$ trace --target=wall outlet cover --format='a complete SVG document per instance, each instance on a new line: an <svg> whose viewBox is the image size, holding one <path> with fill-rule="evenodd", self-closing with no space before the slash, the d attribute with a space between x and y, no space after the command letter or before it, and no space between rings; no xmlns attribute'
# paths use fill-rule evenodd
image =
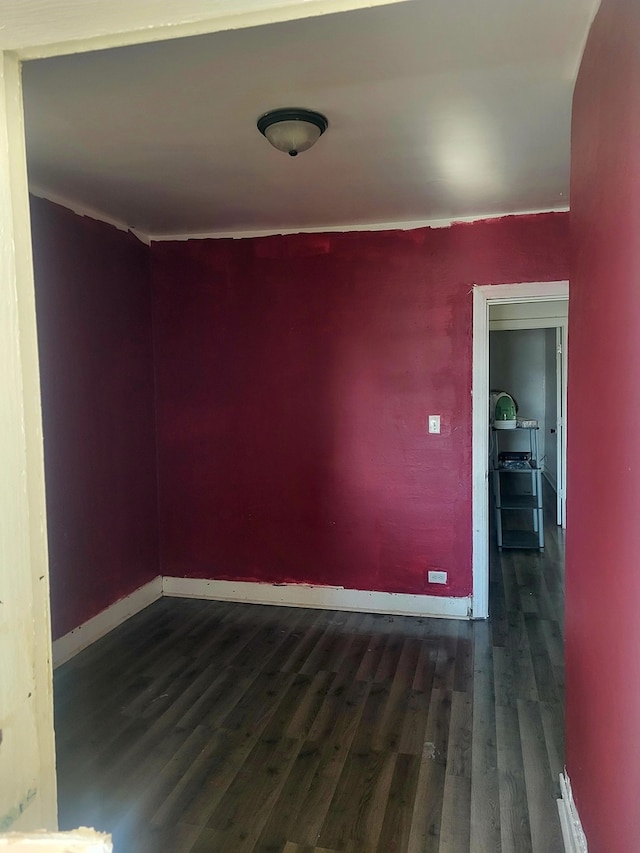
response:
<svg viewBox="0 0 640 853"><path fill-rule="evenodd" d="M428 570L428 582L435 584L447 584L447 572L442 570Z"/></svg>

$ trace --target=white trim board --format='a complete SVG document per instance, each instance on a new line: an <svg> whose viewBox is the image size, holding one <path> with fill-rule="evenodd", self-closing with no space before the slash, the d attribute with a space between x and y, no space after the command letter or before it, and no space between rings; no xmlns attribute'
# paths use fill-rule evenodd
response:
<svg viewBox="0 0 640 853"><path fill-rule="evenodd" d="M343 587L296 584L278 584L168 577L163 577L163 595L168 596L298 607L425 617L468 619L471 611L471 597L458 598L348 589Z"/></svg>
<svg viewBox="0 0 640 853"><path fill-rule="evenodd" d="M565 853L588 853L588 844L573 797L570 781L566 771L560 776L561 797L557 800L557 804L562 831Z"/></svg>
<svg viewBox="0 0 640 853"><path fill-rule="evenodd" d="M467 224L505 218L569 212L568 207L498 212L442 219L427 219L365 223L361 222L332 225L322 225L303 227L196 232L187 232L160 234L147 233L99 210L31 183L29 190L31 195L62 207L82 217L87 217L111 225L119 230L133 234L144 244L149 245L153 242L178 242L201 239L248 239L296 234L319 233L337 233L416 230L423 228L442 229L458 224Z"/></svg>
<svg viewBox="0 0 640 853"><path fill-rule="evenodd" d="M53 664L54 668L63 664L84 649L123 623L128 619L162 597L163 579L159 574L154 579L108 607L76 628L53 642Z"/></svg>
<svg viewBox="0 0 640 853"><path fill-rule="evenodd" d="M471 597L445 597L347 589L343 587L264 583L169 577L158 576L151 581L108 607L84 623L53 642L53 667L58 667L95 642L162 597L178 597L330 610L439 618L470 619Z"/></svg>
<svg viewBox="0 0 640 853"><path fill-rule="evenodd" d="M65 209L80 217L85 217L112 226L118 230L132 234L144 244L149 245L151 240L144 234L130 227L122 220L111 217L102 211L72 200L34 185L29 185L29 192L30 196L49 202Z"/></svg>
<svg viewBox="0 0 640 853"><path fill-rule="evenodd" d="M531 216L543 214L568 212L570 208L564 207L483 213L465 216L445 218L374 222L361 222L319 225L304 227L295 226L257 230L237 230L156 234L150 233L143 238L151 242L182 241L198 239L242 239L303 233L339 233L381 231L412 230L423 228L442 229L458 224L473 223L510 217Z"/></svg>
<svg viewBox="0 0 640 853"><path fill-rule="evenodd" d="M489 321L489 331L506 331L553 328L566 327L567 323L567 316L562 317L556 317L534 318L519 320L509 320L505 319Z"/></svg>

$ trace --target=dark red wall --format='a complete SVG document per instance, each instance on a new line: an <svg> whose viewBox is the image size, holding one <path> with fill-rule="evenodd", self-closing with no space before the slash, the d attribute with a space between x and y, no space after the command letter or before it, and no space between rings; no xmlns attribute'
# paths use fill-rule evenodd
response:
<svg viewBox="0 0 640 853"><path fill-rule="evenodd" d="M603 0L588 41L574 95L571 192L572 266L569 315L568 506L566 584L567 732L567 766L591 853L637 853L640 849L640 761L637 750L640 727L640 519L640 228L640 11L636 0Z"/></svg>
<svg viewBox="0 0 640 853"><path fill-rule="evenodd" d="M158 574L157 507L149 249L132 236L39 199L32 199L32 223L45 448L45 464L53 630L54 638L62 635Z"/></svg>
<svg viewBox="0 0 640 853"><path fill-rule="evenodd" d="M261 239L196 241L152 244L162 571L164 575L338 585L357 589L464 596L471 592L471 285L568 278L568 214L547 214L412 231L281 236ZM425 581L429 566L447 570L449 585L430 587ZM426 435L427 414L442 414L442 435Z"/></svg>

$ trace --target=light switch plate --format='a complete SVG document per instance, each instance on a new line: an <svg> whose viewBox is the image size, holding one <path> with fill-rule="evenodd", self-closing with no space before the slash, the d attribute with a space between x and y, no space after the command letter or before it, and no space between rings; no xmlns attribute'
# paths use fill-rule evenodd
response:
<svg viewBox="0 0 640 853"><path fill-rule="evenodd" d="M441 415L428 415L428 432L431 434L440 434L441 419Z"/></svg>

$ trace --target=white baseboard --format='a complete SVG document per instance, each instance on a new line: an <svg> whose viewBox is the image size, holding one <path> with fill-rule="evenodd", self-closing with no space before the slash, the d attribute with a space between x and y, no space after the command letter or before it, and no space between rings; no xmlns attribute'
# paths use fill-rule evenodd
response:
<svg viewBox="0 0 640 853"><path fill-rule="evenodd" d="M469 619L471 611L471 597L458 598L358 590L329 586L316 586L297 584L277 584L168 577L163 577L163 595L170 596L322 609L332 609L345 611L399 615Z"/></svg>
<svg viewBox="0 0 640 853"><path fill-rule="evenodd" d="M239 602L396 615L469 619L471 612L471 597L458 598L356 590L339 587L228 581L158 576L151 581L115 603L73 630L53 642L53 667L58 667L137 613L163 596Z"/></svg>
<svg viewBox="0 0 640 853"><path fill-rule="evenodd" d="M561 798L557 802L565 849L565 853L587 853L588 849L587 842L573 797L569 778L566 771L560 775Z"/></svg>
<svg viewBox="0 0 640 853"><path fill-rule="evenodd" d="M53 664L54 668L64 663L94 642L158 599L162 596L162 577L159 575L151 581L108 607L84 623L53 642L52 647Z"/></svg>

